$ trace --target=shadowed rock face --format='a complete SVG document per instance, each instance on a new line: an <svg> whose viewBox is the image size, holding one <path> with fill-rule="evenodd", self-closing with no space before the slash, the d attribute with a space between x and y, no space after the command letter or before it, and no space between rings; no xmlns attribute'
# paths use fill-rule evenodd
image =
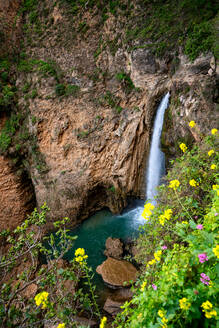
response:
<svg viewBox="0 0 219 328"><path fill-rule="evenodd" d="M7 229L12 230L21 223L30 212L33 208L34 202L34 198L33 189L29 180L17 176L15 171L11 167L9 161L0 156L0 210L0 230Z"/></svg>
<svg viewBox="0 0 219 328"><path fill-rule="evenodd" d="M118 260L108 257L107 260L97 267L96 271L101 275L105 283L115 287L122 287L126 281L128 283L125 285L130 285L130 281L136 281L136 277L137 271L135 267L130 263L126 261L122 260Z"/></svg>

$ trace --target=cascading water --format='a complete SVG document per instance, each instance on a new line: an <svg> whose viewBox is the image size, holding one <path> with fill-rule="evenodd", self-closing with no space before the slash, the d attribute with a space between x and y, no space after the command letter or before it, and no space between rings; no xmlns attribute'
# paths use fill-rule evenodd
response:
<svg viewBox="0 0 219 328"><path fill-rule="evenodd" d="M165 158L163 153L160 149L160 142L162 130L165 111L168 106L170 93L169 95L169 91L163 98L157 110L157 111L154 123L152 139L151 144L148 164L147 175L147 181L146 179L147 185L146 196L148 200L154 204L156 204L155 197L157 193L157 188L159 185L161 177L165 174Z"/></svg>
<svg viewBox="0 0 219 328"><path fill-rule="evenodd" d="M145 219L141 216L143 209L143 205L144 201L136 201L135 205L130 209L125 209L122 215L114 215L108 210L104 210L100 211L85 221L77 228L70 232L71 235L77 235L78 239L75 241L74 248L70 250L67 255L67 259L71 260L74 256L74 250L77 248L84 248L88 257L88 264L93 267L94 273L98 264L101 264L106 258L103 254L105 247L105 242L108 237L127 239L127 238L137 236L139 225L145 224ZM155 120L150 152L149 159L149 164L147 174L147 200L151 199L155 202L154 198L156 194L156 188L159 184L161 175L164 173L164 156L159 148L165 109L168 107L169 92L162 100L158 108ZM95 274L96 283L99 287L98 289L103 291L105 287L104 286L102 280L99 275Z"/></svg>

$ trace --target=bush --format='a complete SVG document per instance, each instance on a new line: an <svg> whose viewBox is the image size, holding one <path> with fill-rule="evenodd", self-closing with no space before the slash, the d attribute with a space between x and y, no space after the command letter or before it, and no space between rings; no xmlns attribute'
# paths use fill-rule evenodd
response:
<svg viewBox="0 0 219 328"><path fill-rule="evenodd" d="M0 322L3 327L40 327L50 325L57 327L60 323L74 327L78 326L75 320L75 316L79 313L85 312L92 317L101 318L94 294L94 288L91 284L91 270L87 265L86 260L87 256L82 248L76 249L75 257L70 263L60 266L60 260L68 250L72 247L73 243L76 238L68 235L68 231L65 226L69 219L67 218L54 222L55 233L42 238L42 234L49 208L44 204L39 212L35 209L31 215L19 226L13 232L5 231L1 232L1 237L6 245L7 253L1 254L0 273L2 284L0 290ZM82 291L78 284L81 279L87 282L88 286L88 291ZM44 257L47 264L39 265L39 259ZM45 240L48 244L45 248Z"/></svg>

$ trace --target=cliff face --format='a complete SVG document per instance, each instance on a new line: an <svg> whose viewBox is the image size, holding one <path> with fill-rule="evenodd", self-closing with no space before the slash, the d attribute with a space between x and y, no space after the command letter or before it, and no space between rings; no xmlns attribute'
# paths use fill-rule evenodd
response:
<svg viewBox="0 0 219 328"><path fill-rule="evenodd" d="M22 164L29 173L34 188L37 204L40 205L46 201L51 210L50 215L51 219L66 216L71 217L73 225L97 210L106 206L113 212L120 212L126 204L128 196L144 197L145 185L144 181L147 156L149 148L151 129L156 109L162 97L167 91L171 91L171 102L166 117L163 145L171 155L175 154L177 141L181 138L191 140L197 136L188 128L188 122L194 119L202 132L214 126L217 101L216 86L217 81L216 64L212 54L198 57L192 64L182 53L178 55L176 66L171 53L159 59L149 48L136 47L130 50L119 42L119 36L124 32L125 16L118 19L110 14L102 26L98 27L100 17L85 10L81 13L80 20L72 22L65 6L54 5L48 0L37 7L39 15L31 25L31 13L24 16L24 37L23 54L17 68L16 86L18 95L18 111L23 115L20 129L6 153L11 157L17 156L16 144L21 145L20 157L25 159ZM118 39L115 47L115 35Z"/></svg>

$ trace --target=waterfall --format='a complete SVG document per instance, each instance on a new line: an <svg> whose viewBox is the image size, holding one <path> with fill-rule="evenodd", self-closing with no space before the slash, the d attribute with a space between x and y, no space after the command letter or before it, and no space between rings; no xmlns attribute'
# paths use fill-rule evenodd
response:
<svg viewBox="0 0 219 328"><path fill-rule="evenodd" d="M153 132L150 150L149 157L147 173L146 181L147 185L146 194L147 199L154 204L156 204L155 197L157 193L157 188L159 185L161 177L165 174L165 158L163 153L160 149L160 141L162 130L165 110L167 109L169 101L169 95L170 97L169 91L163 98L157 110L153 128Z"/></svg>

